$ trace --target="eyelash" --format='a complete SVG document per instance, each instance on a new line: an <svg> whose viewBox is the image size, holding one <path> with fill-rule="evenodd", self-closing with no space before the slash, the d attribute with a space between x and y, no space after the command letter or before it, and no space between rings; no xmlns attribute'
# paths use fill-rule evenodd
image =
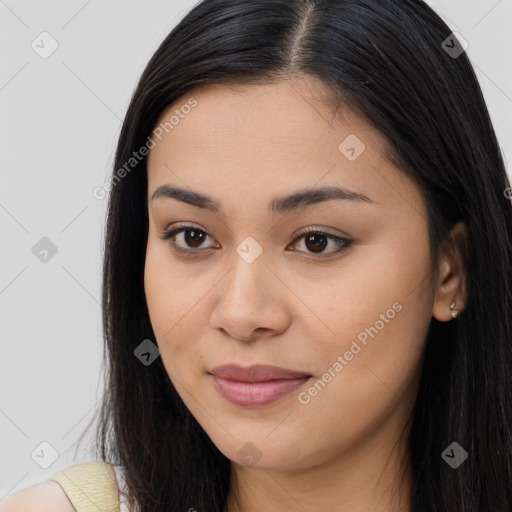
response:
<svg viewBox="0 0 512 512"><path fill-rule="evenodd" d="M197 231L210 236L207 232L195 226L183 223L179 223L176 227L171 230L166 231L160 238L165 241L169 241L172 250L174 251L191 257L199 255L200 252L204 252L204 249L187 250L187 249L180 248L172 238L181 233L189 230ZM304 228L298 232L296 237L291 244L295 244L303 237L310 234L317 234L322 235L342 246L342 248L336 251L322 255L322 253L309 253L320 259L332 257L348 248L353 242L353 240L336 236L328 233L326 233L314 228Z"/></svg>

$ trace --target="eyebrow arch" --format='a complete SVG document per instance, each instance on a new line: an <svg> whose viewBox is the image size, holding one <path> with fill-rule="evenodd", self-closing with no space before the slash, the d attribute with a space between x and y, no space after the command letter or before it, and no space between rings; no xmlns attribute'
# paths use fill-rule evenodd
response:
<svg viewBox="0 0 512 512"><path fill-rule="evenodd" d="M269 212L275 215L280 214L284 214L322 202L335 199L340 200L347 200L372 203L376 203L365 195L342 187L334 186L326 186L321 188L299 190L289 195L273 199L269 204ZM168 185L162 185L155 190L151 197L151 201L161 198L171 198L218 214L224 217L224 212L220 203L212 198L201 193Z"/></svg>

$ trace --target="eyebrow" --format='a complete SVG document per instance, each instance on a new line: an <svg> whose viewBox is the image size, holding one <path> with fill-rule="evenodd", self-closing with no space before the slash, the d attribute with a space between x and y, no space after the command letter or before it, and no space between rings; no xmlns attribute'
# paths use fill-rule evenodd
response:
<svg viewBox="0 0 512 512"><path fill-rule="evenodd" d="M365 195L342 187L334 186L326 186L321 188L299 190L289 195L276 198L269 203L269 212L275 215L280 214L285 214L305 208L311 205L331 200L347 200L361 202L375 203L372 199ZM204 194L197 192L168 185L162 185L157 188L152 195L151 201L162 198L168 198L177 200L218 214L224 216L224 212L220 203L214 199Z"/></svg>

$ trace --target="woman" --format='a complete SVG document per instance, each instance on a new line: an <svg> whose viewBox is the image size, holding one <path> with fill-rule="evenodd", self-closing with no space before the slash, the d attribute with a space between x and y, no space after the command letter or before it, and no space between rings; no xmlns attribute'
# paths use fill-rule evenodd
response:
<svg viewBox="0 0 512 512"><path fill-rule="evenodd" d="M128 509L147 512L187 510L228 512L328 510L503 512L511 509L511 305L512 210L510 184L481 90L461 43L440 18L422 1L206 0L198 4L165 39L148 64L135 91L122 128L111 183L105 248L103 302L107 374L99 427L97 459L111 463L125 491ZM86 479L95 478L106 485L114 478L98 471L75 486L90 501L95 501ZM44 484L65 499L57 482L67 489L61 475Z"/></svg>

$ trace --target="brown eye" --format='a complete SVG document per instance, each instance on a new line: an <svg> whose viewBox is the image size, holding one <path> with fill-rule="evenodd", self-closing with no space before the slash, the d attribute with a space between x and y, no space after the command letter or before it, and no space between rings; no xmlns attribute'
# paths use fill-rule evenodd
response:
<svg viewBox="0 0 512 512"><path fill-rule="evenodd" d="M188 229L183 231L184 235L184 240L187 245L191 247L196 248L200 247L204 241L206 233L200 230L194 229Z"/></svg>
<svg viewBox="0 0 512 512"><path fill-rule="evenodd" d="M322 234L317 233L315 234L310 234L305 237L305 244L307 248L313 252L322 252L328 244L328 238Z"/></svg>
<svg viewBox="0 0 512 512"><path fill-rule="evenodd" d="M166 231L161 238L164 240L168 240L172 249L178 252L190 254L203 252L210 248L202 249L202 247L205 242L210 236L207 232L192 225L180 224L177 228Z"/></svg>
<svg viewBox="0 0 512 512"><path fill-rule="evenodd" d="M343 238L327 233L322 232L317 229L306 229L301 231L293 243L294 246L303 239L306 250L300 252L304 252L317 255L321 258L331 256L341 252L350 246L353 242L353 240ZM333 245L340 248L337 250L325 251L329 244L329 242L333 242Z"/></svg>

